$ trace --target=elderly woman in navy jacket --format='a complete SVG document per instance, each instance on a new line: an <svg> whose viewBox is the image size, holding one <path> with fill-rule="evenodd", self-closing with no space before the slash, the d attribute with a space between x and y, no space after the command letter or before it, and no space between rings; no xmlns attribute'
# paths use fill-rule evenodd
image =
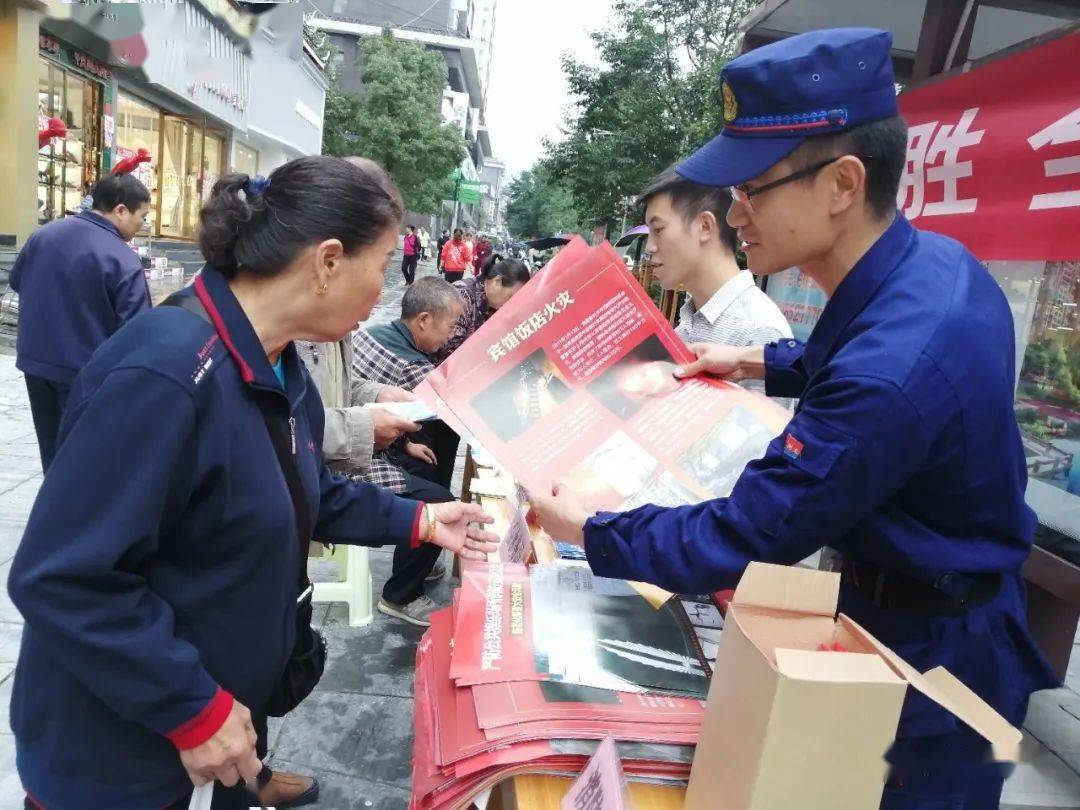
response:
<svg viewBox="0 0 1080 810"><path fill-rule="evenodd" d="M362 545L432 542L473 559L494 548L491 535L473 524L490 521L475 507L452 503L430 507L330 474L322 457L323 408L292 341L337 341L368 316L381 290L402 217L402 200L385 172L318 155L287 163L266 179L233 174L219 180L201 215L200 244L208 263L186 295L199 299L196 308L160 307L132 320L98 351L75 381L61 429L59 450L35 504L9 577L10 594L26 620L10 710L20 777L36 806L73 809L185 807L193 787L215 779L229 787L255 778L262 768L255 751L264 744L266 709L294 645L300 543L293 503L260 406L263 397L286 428L317 540Z"/></svg>

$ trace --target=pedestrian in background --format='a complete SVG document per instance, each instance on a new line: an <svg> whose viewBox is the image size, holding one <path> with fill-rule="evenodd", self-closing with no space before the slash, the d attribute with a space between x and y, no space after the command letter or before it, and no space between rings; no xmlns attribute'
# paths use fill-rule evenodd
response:
<svg viewBox="0 0 1080 810"><path fill-rule="evenodd" d="M443 269L442 264L442 254L445 244L450 241L450 231L444 228L441 235L437 241L436 252L435 250L436 266L437 272L441 273Z"/></svg>
<svg viewBox="0 0 1080 810"><path fill-rule="evenodd" d="M461 281L467 268L472 265L472 258L471 250L463 238L461 229L455 229L453 238L445 243L441 251L441 262L445 280L449 282Z"/></svg>
<svg viewBox="0 0 1080 810"><path fill-rule="evenodd" d="M92 210L46 224L30 236L11 269L10 286L20 296L16 367L24 372L43 470L47 471L54 455L61 417L74 379L96 349L127 322L151 306L150 293L140 259L128 243L142 227L150 206L150 192L141 182L129 174L103 178L92 191Z"/></svg>
<svg viewBox="0 0 1080 810"><path fill-rule="evenodd" d="M493 247L486 234L481 234L476 244L473 259L473 275L478 274L486 261L493 251Z"/></svg>
<svg viewBox="0 0 1080 810"><path fill-rule="evenodd" d="M420 257L420 241L417 235L415 226L409 225L407 234L404 239L403 248L403 257L401 266L401 270L405 280L406 286L410 286L414 282L418 262Z"/></svg>

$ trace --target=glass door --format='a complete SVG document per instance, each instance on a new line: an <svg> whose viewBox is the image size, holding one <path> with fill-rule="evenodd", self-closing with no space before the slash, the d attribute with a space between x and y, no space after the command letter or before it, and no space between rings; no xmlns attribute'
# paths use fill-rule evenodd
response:
<svg viewBox="0 0 1080 810"><path fill-rule="evenodd" d="M162 235L189 239L192 234L190 202L197 180L201 155L201 138L196 146L194 128L186 119L165 115L163 127L163 153L162 157L160 231Z"/></svg>
<svg viewBox="0 0 1080 810"><path fill-rule="evenodd" d="M139 164L133 173L151 192L151 211L147 218L147 227L150 233L157 233L159 177L158 169L161 163L161 110L125 93L118 94L117 109L115 162L135 156L139 149L145 149L152 157L151 162Z"/></svg>

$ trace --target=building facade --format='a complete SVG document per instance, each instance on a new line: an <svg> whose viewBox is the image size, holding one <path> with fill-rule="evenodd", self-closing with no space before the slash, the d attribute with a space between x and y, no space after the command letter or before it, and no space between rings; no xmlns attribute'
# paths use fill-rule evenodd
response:
<svg viewBox="0 0 1080 810"><path fill-rule="evenodd" d="M132 172L151 190L151 210L147 224L149 236L194 239L199 210L217 179L230 169L268 171L291 157L320 151L325 87L320 61L303 43L302 11L290 4L258 17L225 0L192 0L161 4L34 4L0 0L0 84L0 114L14 123L9 153L19 156L0 178L15 194L0 206L0 238L18 246L35 227L76 211L91 185L123 161L139 161ZM34 142L35 133L57 127L57 118L66 134Z"/></svg>
<svg viewBox="0 0 1080 810"><path fill-rule="evenodd" d="M494 43L497 0L401 0L392 4L371 0L311 0L318 10L309 20L309 24L326 33L339 55L338 83L341 91L355 93L363 88L359 57L362 38L376 35L388 25L397 37L416 42L441 54L447 64L447 83L444 90L441 110L444 121L455 124L466 141L467 153L459 169L462 180L479 182L486 163L494 160L489 132L484 121ZM483 203L462 203L457 206L456 222L464 228L481 228ZM448 227L454 219L455 202L447 200L434 228Z"/></svg>

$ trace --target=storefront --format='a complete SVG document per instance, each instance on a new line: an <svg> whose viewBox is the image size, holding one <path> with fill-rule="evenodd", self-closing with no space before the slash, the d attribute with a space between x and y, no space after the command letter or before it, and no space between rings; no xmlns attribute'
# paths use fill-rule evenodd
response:
<svg viewBox="0 0 1080 810"><path fill-rule="evenodd" d="M146 149L153 158L152 162L140 164L134 173L151 190L152 210L147 224L153 235L189 239L194 238L200 206L224 170L229 133L217 127L204 116L181 116L166 111L122 89L118 94L115 159L120 160L136 155L139 149Z"/></svg>
<svg viewBox="0 0 1080 810"><path fill-rule="evenodd" d="M45 129L50 118L58 118L67 128L67 137L53 139L37 152L38 223L43 224L77 210L89 187L98 180L103 169L103 128L105 107L111 100L111 73L109 68L55 37L41 33L39 38L38 111L38 130Z"/></svg>

